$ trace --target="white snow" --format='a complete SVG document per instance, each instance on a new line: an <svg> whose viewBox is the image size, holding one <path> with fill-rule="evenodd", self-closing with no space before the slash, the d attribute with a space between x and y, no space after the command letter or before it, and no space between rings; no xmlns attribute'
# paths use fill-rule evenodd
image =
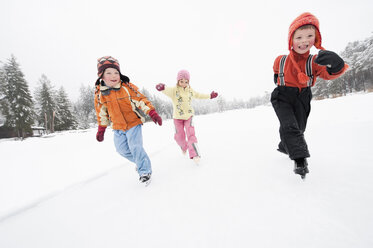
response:
<svg viewBox="0 0 373 248"><path fill-rule="evenodd" d="M106 132L104 142L98 143L95 139L96 130L65 132L43 138L29 138L24 141L0 140L0 248L44 248L153 247L157 248L176 247L214 247L274 247L278 248L301 247L324 247L353 248L373 247L373 185L372 181L373 171L372 143L373 139L373 93L369 93L313 102L306 135L311 154L309 161L310 174L304 182L292 172L293 164L286 156L277 152L278 136L278 121L271 106L264 106L248 110L240 110L195 117L196 132L203 158L198 166L182 154L173 139L173 120L165 121L162 127L147 122L143 127L144 146L151 159L153 167L153 181L148 187L140 185L134 166L115 152L111 129Z"/></svg>

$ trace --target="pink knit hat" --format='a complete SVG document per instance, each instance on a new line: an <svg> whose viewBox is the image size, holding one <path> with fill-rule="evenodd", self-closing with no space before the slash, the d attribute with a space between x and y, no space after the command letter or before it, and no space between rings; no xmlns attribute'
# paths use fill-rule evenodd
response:
<svg viewBox="0 0 373 248"><path fill-rule="evenodd" d="M185 79L189 81L190 81L190 75L188 71L186 70L180 70L177 75L177 81L182 80L180 79Z"/></svg>

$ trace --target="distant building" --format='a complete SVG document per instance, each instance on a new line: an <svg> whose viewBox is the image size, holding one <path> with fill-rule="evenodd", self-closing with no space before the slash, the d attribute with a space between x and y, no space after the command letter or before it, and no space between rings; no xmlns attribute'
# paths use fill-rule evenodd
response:
<svg viewBox="0 0 373 248"><path fill-rule="evenodd" d="M43 127L32 127L32 132L33 132L32 136L35 137L39 137L46 134L46 129Z"/></svg>

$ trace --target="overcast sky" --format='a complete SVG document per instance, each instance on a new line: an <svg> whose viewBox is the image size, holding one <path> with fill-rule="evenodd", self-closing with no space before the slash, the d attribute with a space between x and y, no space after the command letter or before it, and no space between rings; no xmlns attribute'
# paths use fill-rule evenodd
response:
<svg viewBox="0 0 373 248"><path fill-rule="evenodd" d="M76 0L55 1L51 0L0 0L0 61L6 61L13 53L17 59L33 93L42 74L46 75L58 89L62 84L72 100L78 99L80 85L93 85L97 78L96 59L109 54L119 60L122 73L128 76L134 84L156 93L154 85L161 82L170 85L175 85L177 70L186 69L191 73L191 87L202 93L208 93L214 90L227 99L248 99L254 96L263 95L265 91L270 91L274 88L272 66L276 55L287 54L287 34L290 23L300 14L306 11L318 16L324 48L340 53L350 41L365 39L373 34L373 0L312 1L264 0L252 2L247 0L187 0L183 1L173 0L121 0L116 1ZM311 53L318 53L314 48Z"/></svg>

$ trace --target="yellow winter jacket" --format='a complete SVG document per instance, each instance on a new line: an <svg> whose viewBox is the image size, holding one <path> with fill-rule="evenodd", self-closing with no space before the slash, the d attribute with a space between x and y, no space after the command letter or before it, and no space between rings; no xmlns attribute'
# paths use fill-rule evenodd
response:
<svg viewBox="0 0 373 248"><path fill-rule="evenodd" d="M179 87L181 86L171 87L167 87L166 85L165 90L161 91L166 95L172 99L173 105L173 118L176 119L188 120L190 117L194 115L194 110L191 104L193 98L200 99L210 99L210 95L208 94L202 94L195 91L189 86L185 88Z"/></svg>
<svg viewBox="0 0 373 248"><path fill-rule="evenodd" d="M95 100L95 107L98 124L101 126L109 126L111 121L113 130L121 130L126 131L139 124L143 124L145 121L144 114L148 114L154 107L146 97L138 91L137 87L131 83L126 83L122 82L113 88L101 85L96 85Z"/></svg>

